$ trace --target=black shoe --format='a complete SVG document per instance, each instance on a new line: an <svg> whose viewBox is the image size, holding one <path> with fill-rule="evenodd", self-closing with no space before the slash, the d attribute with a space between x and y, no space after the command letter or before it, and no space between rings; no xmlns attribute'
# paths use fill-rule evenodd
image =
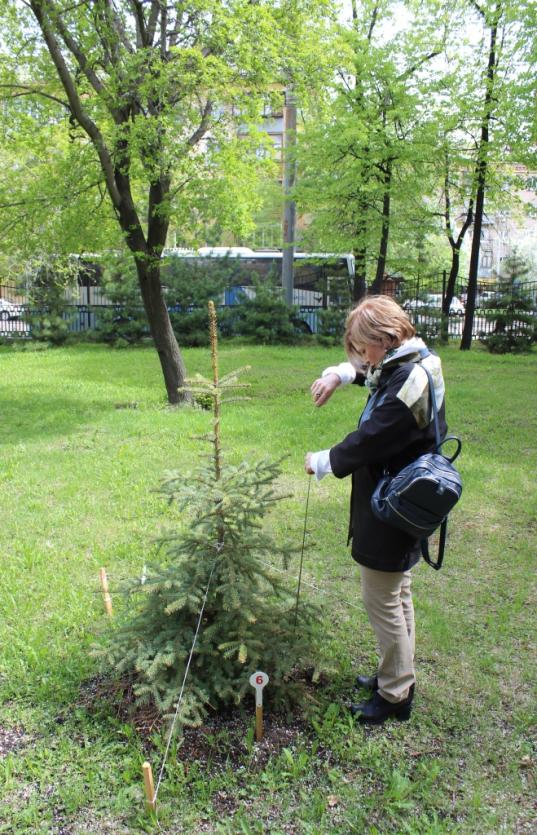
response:
<svg viewBox="0 0 537 835"><path fill-rule="evenodd" d="M351 714L357 715L358 721L363 723L378 724L382 723L388 718L393 717L400 721L405 721L410 718L411 708L414 692L412 691L405 701L393 703L386 701L377 691L369 701L359 704L351 704Z"/></svg>
<svg viewBox="0 0 537 835"><path fill-rule="evenodd" d="M374 691L378 690L378 679L377 674L370 676L359 675L356 677L355 686L361 688L369 690Z"/></svg>
<svg viewBox="0 0 537 835"><path fill-rule="evenodd" d="M369 700L364 701L359 703L353 703L351 706L351 710L353 715L360 711L362 711L364 707L368 704ZM411 701L414 694L415 684L412 684L409 690L409 695ZM377 686L375 693L378 688Z"/></svg>

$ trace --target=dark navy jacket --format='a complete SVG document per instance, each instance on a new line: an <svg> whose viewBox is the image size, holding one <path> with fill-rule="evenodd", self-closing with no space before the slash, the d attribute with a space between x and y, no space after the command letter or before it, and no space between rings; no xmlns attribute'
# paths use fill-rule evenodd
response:
<svg viewBox="0 0 537 835"><path fill-rule="evenodd" d="M404 357L400 362L385 363L375 393L369 398L357 428L330 450L330 461L333 474L339 478L352 475L352 485L349 536L352 540L352 556L359 563L370 568L385 571L406 571L418 562L421 552L418 540L380 521L373 515L370 502L372 494L385 470L394 474L421 455L434 449L435 443L434 425L431 420L427 377L417 361L421 357L417 356L413 362ZM444 390L440 361L433 353L421 360L433 376L438 409L440 434L444 436L446 432Z"/></svg>

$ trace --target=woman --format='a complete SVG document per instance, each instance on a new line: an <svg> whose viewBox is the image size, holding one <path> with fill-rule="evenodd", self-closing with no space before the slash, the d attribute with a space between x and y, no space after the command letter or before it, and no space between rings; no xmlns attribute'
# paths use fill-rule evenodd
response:
<svg viewBox="0 0 537 835"><path fill-rule="evenodd" d="M429 352L405 313L390 296L369 297L357 305L347 317L344 344L349 361L328 369L310 386L316 406L323 406L339 385L354 382L369 387L369 397L356 430L330 449L306 454L305 470L319 479L330 473L339 478L352 475L352 486L349 537L352 541L352 555L360 567L363 602L379 645L380 657L376 675L357 677L357 684L373 691L372 697L363 703L350 706L361 722L379 723L392 716L404 721L410 717L415 681L414 654L414 616L411 592L411 569L420 559L419 541L380 521L373 515L370 502L373 491L385 470L393 474L435 446L427 376L422 365L430 372L434 383L441 435L445 436L444 385L439 357Z"/></svg>

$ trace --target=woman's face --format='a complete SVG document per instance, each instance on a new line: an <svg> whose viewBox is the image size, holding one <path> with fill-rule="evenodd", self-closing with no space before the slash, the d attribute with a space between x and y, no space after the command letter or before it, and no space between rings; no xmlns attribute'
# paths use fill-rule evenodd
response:
<svg viewBox="0 0 537 835"><path fill-rule="evenodd" d="M364 343L360 348L360 354L363 360L372 367L377 366L385 356L387 349L382 343Z"/></svg>

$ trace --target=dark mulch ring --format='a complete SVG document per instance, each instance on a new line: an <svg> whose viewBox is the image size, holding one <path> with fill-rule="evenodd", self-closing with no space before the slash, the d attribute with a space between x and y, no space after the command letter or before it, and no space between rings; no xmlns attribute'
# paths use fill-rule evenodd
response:
<svg viewBox="0 0 537 835"><path fill-rule="evenodd" d="M253 728L255 717L254 697L246 699L242 706L208 716L201 727L183 729L180 749L182 762L191 763L200 762L217 770L226 767L236 767L244 763L244 758L248 756L249 768L263 768L270 759L286 748L312 737L311 724L300 717L290 720L284 715L275 714L267 710L264 717L264 734L262 740L258 742L253 739ZM126 680L118 682L102 677L96 677L83 684L78 705L86 709L103 706L114 711L117 719L133 726L142 739L148 755L153 747L152 736L156 733L167 731L167 723L153 705L136 706L132 681ZM323 687L326 683L322 676L316 684L311 683L311 670L302 674L308 690L313 691ZM317 749L317 756L323 757L323 751ZM324 752L329 759L330 752Z"/></svg>
<svg viewBox="0 0 537 835"><path fill-rule="evenodd" d="M0 760L9 754L17 751L29 743L30 739L25 733L23 729L19 727L5 728L0 725Z"/></svg>

